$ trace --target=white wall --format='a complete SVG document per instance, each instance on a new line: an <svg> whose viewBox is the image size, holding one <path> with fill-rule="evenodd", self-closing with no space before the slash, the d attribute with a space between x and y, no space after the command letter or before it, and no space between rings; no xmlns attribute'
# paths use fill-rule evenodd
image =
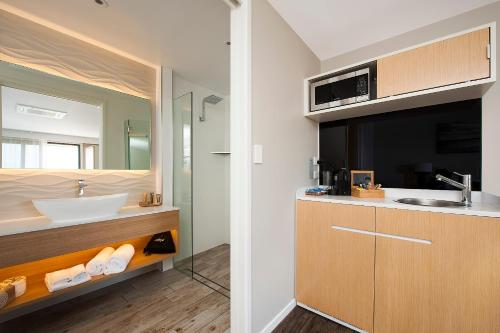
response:
<svg viewBox="0 0 500 333"><path fill-rule="evenodd" d="M495 21L500 25L500 2L494 3L468 12L386 40L359 49L324 61L321 65L321 71L327 71L378 56L450 34ZM498 172L500 168L500 153L498 149L498 142L500 142L500 83L496 82L483 97L482 102L483 110L482 114L483 118L482 165L482 190L500 196L500 183L498 179ZM497 32L497 49L500 44L500 33ZM497 79L500 73L500 66L497 66ZM349 34L345 38L353 38Z"/></svg>
<svg viewBox="0 0 500 333"><path fill-rule="evenodd" d="M252 11L252 108L252 143L263 145L264 164L253 164L252 171L251 255L252 275L252 332L259 332L282 310L294 299L294 275L295 265L294 248L295 192L299 187L311 184L308 171L308 159L317 154L318 125L303 116L303 79L319 72L320 64L318 59L277 13L266 0L253 0Z"/></svg>
<svg viewBox="0 0 500 333"><path fill-rule="evenodd" d="M173 86L173 93L174 99L193 91L193 116L192 121L193 131L192 135L193 147L193 234L194 254L201 252L222 244L229 242L229 156L212 154L209 152L229 150L229 98L213 91L190 82L175 74L174 73ZM200 123L199 119L202 109L202 98L213 94L225 98L216 105L207 104L206 111L206 121Z"/></svg>

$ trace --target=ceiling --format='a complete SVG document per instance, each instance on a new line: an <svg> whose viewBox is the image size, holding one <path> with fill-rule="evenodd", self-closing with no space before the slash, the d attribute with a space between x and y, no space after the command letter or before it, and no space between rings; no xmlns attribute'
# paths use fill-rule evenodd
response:
<svg viewBox="0 0 500 333"><path fill-rule="evenodd" d="M2 125L3 129L62 135L78 137L95 138L99 138L101 127L101 107L75 101L45 95L21 90L8 87L1 87L1 111ZM67 112L67 115L62 119L54 119L37 116L18 113L16 110L16 104L38 107L39 108L57 111Z"/></svg>
<svg viewBox="0 0 500 333"><path fill-rule="evenodd" d="M229 94L229 48L226 44L230 35L230 8L221 0L107 0L109 7L98 6L93 0L45 0L41 1L25 0L0 0L0 2L28 13L142 59L152 64L168 66L185 79L225 95Z"/></svg>
<svg viewBox="0 0 500 333"><path fill-rule="evenodd" d="M397 0L357 1L335 0L268 0L272 5L311 49L320 60L324 60L424 26L462 13L490 3L496 2L497 0Z"/></svg>

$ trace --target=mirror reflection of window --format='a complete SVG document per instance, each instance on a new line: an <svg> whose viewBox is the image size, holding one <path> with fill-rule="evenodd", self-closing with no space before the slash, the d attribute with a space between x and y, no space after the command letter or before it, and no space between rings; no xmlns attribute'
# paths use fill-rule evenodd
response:
<svg viewBox="0 0 500 333"><path fill-rule="evenodd" d="M93 146L89 146L85 148L85 169L94 169L94 148Z"/></svg>
<svg viewBox="0 0 500 333"><path fill-rule="evenodd" d="M3 142L2 145L2 168L23 168L22 157L22 144L17 143L13 143Z"/></svg>
<svg viewBox="0 0 500 333"><path fill-rule="evenodd" d="M40 144L33 140L18 138L14 138L4 137L2 140L2 168L40 168L41 164Z"/></svg>
<svg viewBox="0 0 500 333"><path fill-rule="evenodd" d="M44 159L45 157L45 167L51 169L80 169L80 145L76 144L54 143L47 143Z"/></svg>
<svg viewBox="0 0 500 333"><path fill-rule="evenodd" d="M40 145L38 144L29 144L25 145L25 163L24 168L40 168L40 156L41 158L40 149Z"/></svg>

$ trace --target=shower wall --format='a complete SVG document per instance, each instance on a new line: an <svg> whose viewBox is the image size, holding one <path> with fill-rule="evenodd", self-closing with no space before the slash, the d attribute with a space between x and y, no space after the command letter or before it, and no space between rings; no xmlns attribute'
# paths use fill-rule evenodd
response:
<svg viewBox="0 0 500 333"><path fill-rule="evenodd" d="M229 163L230 155L212 154L214 152L229 151L229 97L222 94L200 86L186 80L174 73L173 82L173 96L176 98L190 92L193 92L193 115L192 119L193 133L193 161L193 249L194 255L225 243L229 245ZM206 104L206 121L200 123L199 118L201 114L203 98L210 95L216 95L225 99L215 105Z"/></svg>

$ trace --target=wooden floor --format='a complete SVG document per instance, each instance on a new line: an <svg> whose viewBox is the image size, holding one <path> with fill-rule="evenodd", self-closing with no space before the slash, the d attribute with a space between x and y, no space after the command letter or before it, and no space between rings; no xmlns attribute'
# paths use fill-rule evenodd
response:
<svg viewBox="0 0 500 333"><path fill-rule="evenodd" d="M229 297L230 283L230 246L227 244L223 244L216 247L195 255L193 258L193 262L191 262L191 257L175 263L176 268L189 274L194 271L194 278L203 283L219 291Z"/></svg>
<svg viewBox="0 0 500 333"><path fill-rule="evenodd" d="M130 332L167 333L183 332L216 333L229 332L229 299L225 296L175 270L171 270L164 273L154 271L106 288L10 321L0 325L0 332L25 333L87 332L98 333Z"/></svg>
<svg viewBox="0 0 500 333"><path fill-rule="evenodd" d="M227 244L223 244L194 256L193 266L195 273L215 283L228 290L230 289L230 246Z"/></svg>
<svg viewBox="0 0 500 333"><path fill-rule="evenodd" d="M278 326L272 333L345 333L356 333L356 332L309 311L297 306Z"/></svg>

